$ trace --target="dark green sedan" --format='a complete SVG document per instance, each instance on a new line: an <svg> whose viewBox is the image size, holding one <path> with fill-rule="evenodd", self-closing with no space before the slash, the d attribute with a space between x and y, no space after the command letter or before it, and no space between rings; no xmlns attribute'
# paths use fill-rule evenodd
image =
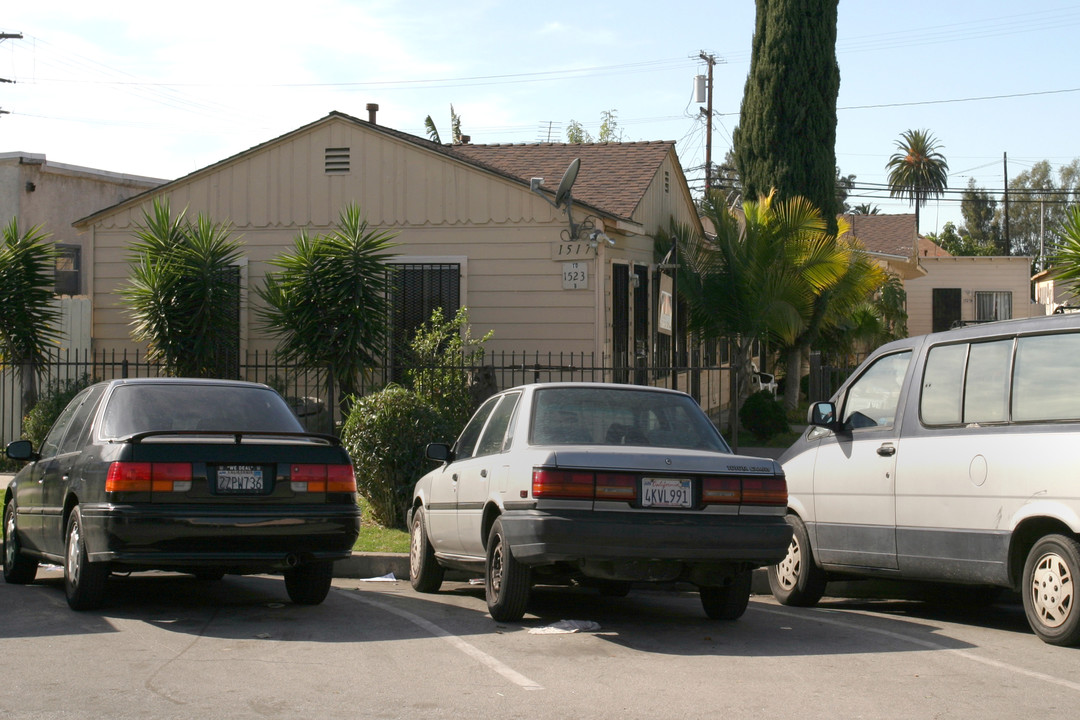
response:
<svg viewBox="0 0 1080 720"><path fill-rule="evenodd" d="M24 439L7 445L7 457L27 461L3 496L4 579L10 584L32 583L41 562L63 565L67 601L74 610L97 608L105 601L110 573L155 569L191 573L211 580L227 574L282 573L290 600L299 604L321 604L330 589L333 561L349 556L360 527L355 478L348 454L334 437L305 432L283 398L266 385L235 381L167 378L142 378L97 383L80 392L63 411L38 450Z"/></svg>

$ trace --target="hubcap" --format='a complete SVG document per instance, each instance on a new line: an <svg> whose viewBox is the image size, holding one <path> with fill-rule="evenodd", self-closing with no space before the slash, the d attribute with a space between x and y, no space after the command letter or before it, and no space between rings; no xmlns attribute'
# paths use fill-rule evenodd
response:
<svg viewBox="0 0 1080 720"><path fill-rule="evenodd" d="M503 570L503 551L504 547L500 537L496 536L495 540L496 544L492 552L491 565L489 574L488 583L494 597L498 598L501 590L501 577Z"/></svg>
<svg viewBox="0 0 1080 720"><path fill-rule="evenodd" d="M81 535L78 523L73 523L70 534L67 551L67 571L71 585L77 586L79 581L81 552Z"/></svg>
<svg viewBox="0 0 1080 720"><path fill-rule="evenodd" d="M410 567L413 577L417 576L419 569L421 546L420 530L421 528L419 519L413 523L410 545Z"/></svg>
<svg viewBox="0 0 1080 720"><path fill-rule="evenodd" d="M15 518L13 508L9 505L6 515L5 522L4 540L5 568L13 567L16 561L16 553L17 551L15 533Z"/></svg>
<svg viewBox="0 0 1080 720"><path fill-rule="evenodd" d="M1074 600L1074 585L1069 566L1065 559L1055 553L1046 553L1037 561L1032 577L1032 584L1030 590L1033 607L1043 625L1056 629L1068 620Z"/></svg>
<svg viewBox="0 0 1080 720"><path fill-rule="evenodd" d="M794 588L797 582L801 568L801 549L796 538L793 536L786 556L777 566L776 576L779 583L786 591Z"/></svg>

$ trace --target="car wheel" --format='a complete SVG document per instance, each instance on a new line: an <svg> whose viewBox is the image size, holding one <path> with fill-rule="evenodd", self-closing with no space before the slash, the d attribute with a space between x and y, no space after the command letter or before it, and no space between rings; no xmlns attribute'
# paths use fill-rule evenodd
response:
<svg viewBox="0 0 1080 720"><path fill-rule="evenodd" d="M815 605L824 594L826 587L826 575L815 563L806 528L801 519L794 515L788 515L787 520L792 527L793 533L786 557L779 563L768 568L767 573L771 591L776 600L782 604L790 606L809 607Z"/></svg>
<svg viewBox="0 0 1080 720"><path fill-rule="evenodd" d="M743 615L747 607L751 591L752 572L748 569L738 572L727 584L720 586L699 586L699 593L704 611L709 618L719 620L735 620Z"/></svg>
<svg viewBox="0 0 1080 720"><path fill-rule="evenodd" d="M428 593L434 593L439 590L444 578L444 568L438 564L434 551L426 531L426 526L423 508L417 508L413 515L410 531L410 581L413 588L419 592Z"/></svg>
<svg viewBox="0 0 1080 720"><path fill-rule="evenodd" d="M1034 545L1028 555L1024 569L1022 590L1025 613L1032 629L1036 635L1049 644L1068 646L1080 643L1080 612L1075 605L1080 599L1076 586L1080 579L1080 544L1075 539L1061 535L1048 535Z"/></svg>
<svg viewBox="0 0 1080 720"><path fill-rule="evenodd" d="M291 601L296 604L303 605L317 605L323 602L327 596L333 579L333 562L326 561L304 563L283 572L287 592Z"/></svg>
<svg viewBox="0 0 1080 720"><path fill-rule="evenodd" d="M488 535L486 567L486 600L491 617L498 622L510 622L520 620L524 615L529 597L531 581L529 568L515 559L503 531L501 518L497 518Z"/></svg>
<svg viewBox="0 0 1080 720"><path fill-rule="evenodd" d="M89 561L85 543L84 529L81 520L80 508L76 506L72 511L67 523L64 575L65 596L69 605L73 610L88 610L100 607L104 602L106 584L110 571L108 563L93 563Z"/></svg>
<svg viewBox="0 0 1080 720"><path fill-rule="evenodd" d="M3 571L5 582L13 584L27 584L33 582L36 576L38 565L37 561L28 558L21 552L16 523L16 515L14 502L10 502L5 505L4 514L3 536L4 566Z"/></svg>

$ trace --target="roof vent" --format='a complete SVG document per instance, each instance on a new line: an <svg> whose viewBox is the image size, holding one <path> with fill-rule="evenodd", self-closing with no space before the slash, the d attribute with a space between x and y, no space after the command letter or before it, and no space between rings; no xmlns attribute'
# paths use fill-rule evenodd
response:
<svg viewBox="0 0 1080 720"><path fill-rule="evenodd" d="M350 170L350 148L337 148L325 148L325 174L347 174Z"/></svg>

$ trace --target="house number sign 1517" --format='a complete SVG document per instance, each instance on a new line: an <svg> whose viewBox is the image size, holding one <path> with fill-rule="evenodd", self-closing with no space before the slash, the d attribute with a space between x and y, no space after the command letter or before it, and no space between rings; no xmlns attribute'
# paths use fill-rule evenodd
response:
<svg viewBox="0 0 1080 720"><path fill-rule="evenodd" d="M563 289L588 289L588 281L587 264L583 262L568 262L562 264L563 272Z"/></svg>

